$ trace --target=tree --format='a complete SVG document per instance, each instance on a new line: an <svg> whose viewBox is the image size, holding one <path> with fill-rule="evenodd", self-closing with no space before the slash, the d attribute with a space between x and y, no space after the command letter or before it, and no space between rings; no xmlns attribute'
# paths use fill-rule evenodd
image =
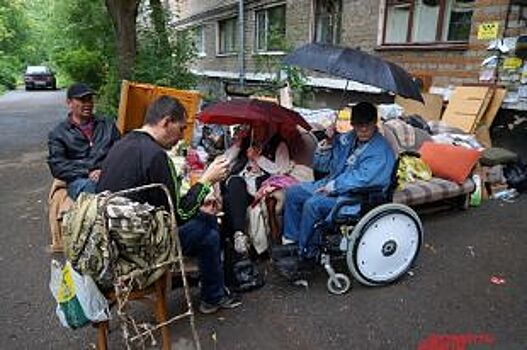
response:
<svg viewBox="0 0 527 350"><path fill-rule="evenodd" d="M283 64L281 55L257 55L255 58L256 72L265 73L270 77L265 80L269 87L269 89L272 94L276 95L279 88L283 88L286 82L293 93L293 98L296 105L304 106L308 106L309 102L312 98L312 93L311 89L307 84L307 77L304 71L300 68ZM282 28L271 26L268 35L268 45L277 51L288 52L292 51L293 47L287 39Z"/></svg>
<svg viewBox="0 0 527 350"><path fill-rule="evenodd" d="M136 22L137 18L139 5L142 0L105 0L105 3L113 23L117 41L118 69L118 79L129 79L132 75L135 59L137 52Z"/></svg>
<svg viewBox="0 0 527 350"><path fill-rule="evenodd" d="M159 40L160 48L164 51L164 55L170 53L170 45L169 38L166 26L166 22L167 14L165 10L162 5L160 0L150 0L151 14L151 19Z"/></svg>
<svg viewBox="0 0 527 350"><path fill-rule="evenodd" d="M5 88L12 89L16 87L16 80L20 75L21 68L24 61L26 43L28 38L27 21L24 9L24 3L20 0L0 0L0 91Z"/></svg>
<svg viewBox="0 0 527 350"><path fill-rule="evenodd" d="M193 39L193 31L177 31L166 24L171 21L173 14L162 6L159 0L151 0L147 3L143 3L139 9L141 19L137 25L137 34L138 42L136 63L133 77L137 80L154 84L174 87L182 89L189 89L194 87L197 78L189 71L189 64L196 56L196 51Z"/></svg>

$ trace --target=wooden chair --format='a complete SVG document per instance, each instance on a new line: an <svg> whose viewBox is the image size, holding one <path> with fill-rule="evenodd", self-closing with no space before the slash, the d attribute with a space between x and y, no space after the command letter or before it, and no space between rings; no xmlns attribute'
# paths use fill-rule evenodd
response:
<svg viewBox="0 0 527 350"><path fill-rule="evenodd" d="M134 301L151 302L156 319L156 320L160 325L168 320L167 303L167 282L171 275L168 271L150 286L141 290L133 290L130 294L128 298L129 301ZM97 350L105 350L109 348L107 344L109 321L93 324L97 329ZM168 325L164 325L160 327L162 336L162 350L171 350L171 337L170 330ZM116 303L117 298L114 291L105 294L105 296L111 305Z"/></svg>
<svg viewBox="0 0 527 350"><path fill-rule="evenodd" d="M170 217L170 234L175 237L176 262L174 272L181 275L183 283L184 297L188 310L185 312L168 319L167 302L167 286L172 274L169 270L148 287L141 289L136 289L131 291L127 298L128 301L148 301L152 302L155 316L162 334L162 348L165 350L171 349L171 337L169 327L169 323L176 320L188 317L191 325L194 340L197 350L201 349L199 338L194 325L194 317L188 284L186 278L187 273L194 271L196 265L192 266L191 271L187 270L184 259L176 227L176 223L174 206L168 188L162 184L151 184L112 193L104 201L102 210L106 233L108 235L108 226L106 216L106 206L111 198L118 196L125 196L129 194L151 189L158 188L162 190L166 196L168 201ZM107 350L108 331L109 321L94 324L97 329L97 349L102 350ZM105 295L111 305L116 303L118 296L113 292L108 292Z"/></svg>
<svg viewBox="0 0 527 350"><path fill-rule="evenodd" d="M63 214L72 207L74 203L67 193L67 186L65 182L54 178L48 196L48 216L50 228L50 244L49 249L51 253L59 253L63 251L62 236L61 225Z"/></svg>

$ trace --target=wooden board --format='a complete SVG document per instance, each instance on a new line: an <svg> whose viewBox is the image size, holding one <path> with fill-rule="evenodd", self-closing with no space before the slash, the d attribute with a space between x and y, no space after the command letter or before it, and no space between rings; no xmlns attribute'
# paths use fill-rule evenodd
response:
<svg viewBox="0 0 527 350"><path fill-rule="evenodd" d="M494 91L493 96L488 107L480 121L480 124L483 124L490 128L497 114L499 109L501 106L507 92L505 88L499 88Z"/></svg>
<svg viewBox="0 0 527 350"><path fill-rule="evenodd" d="M474 135L476 139L483 147L488 148L492 147L492 143L490 135L489 127L488 126L484 124L480 124L474 131Z"/></svg>
<svg viewBox="0 0 527 350"><path fill-rule="evenodd" d="M489 104L493 94L492 88L486 87L466 87L456 87L451 97L442 119L448 126L456 127L468 133L472 132L484 114Z"/></svg>
<svg viewBox="0 0 527 350"><path fill-rule="evenodd" d="M178 99L184 107L187 113L187 127L184 133L184 139L189 143L193 132L195 117L198 111L201 96L199 92L187 90L178 90L173 88L156 86L154 85L131 82L123 80L122 84L117 125L122 134L138 128L142 126L145 114L148 107L155 99L163 95L171 96Z"/></svg>
<svg viewBox="0 0 527 350"><path fill-rule="evenodd" d="M423 93L424 104L414 100L405 98L398 96L395 97L395 103L403 107L405 115L412 115L416 114L422 117L428 121L440 121L443 107L443 99L441 95L428 93Z"/></svg>

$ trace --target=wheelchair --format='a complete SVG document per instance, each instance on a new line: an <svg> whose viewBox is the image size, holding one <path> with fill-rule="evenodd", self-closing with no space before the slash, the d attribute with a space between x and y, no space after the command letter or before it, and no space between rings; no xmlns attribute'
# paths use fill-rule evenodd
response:
<svg viewBox="0 0 527 350"><path fill-rule="evenodd" d="M392 202L393 193L397 185L397 178L398 160L392 173L390 186L386 192L379 186L373 186L348 193L349 199L338 203L334 209L330 222L325 221L315 224L316 235L319 239L318 245L319 255L318 261L328 274L327 289L332 294L338 295L346 293L351 287L351 281L347 274L336 272L331 262L344 260L352 276L360 283L367 286L384 286L399 280L412 266L417 258L423 243L423 228L419 217L414 210L405 205ZM346 215L340 214L345 207L358 204L362 207L357 215Z"/></svg>

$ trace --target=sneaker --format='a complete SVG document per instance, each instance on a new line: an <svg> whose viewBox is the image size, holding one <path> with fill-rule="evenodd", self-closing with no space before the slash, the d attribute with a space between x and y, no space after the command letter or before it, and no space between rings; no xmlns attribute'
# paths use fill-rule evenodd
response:
<svg viewBox="0 0 527 350"><path fill-rule="evenodd" d="M201 302L199 307L199 311L204 314L211 314L216 312L221 309L234 309L242 304L240 296L230 293L223 296L217 303L213 304L202 301Z"/></svg>
<svg viewBox="0 0 527 350"><path fill-rule="evenodd" d="M285 236L282 236L282 245L285 245L297 243L294 240L286 238Z"/></svg>

